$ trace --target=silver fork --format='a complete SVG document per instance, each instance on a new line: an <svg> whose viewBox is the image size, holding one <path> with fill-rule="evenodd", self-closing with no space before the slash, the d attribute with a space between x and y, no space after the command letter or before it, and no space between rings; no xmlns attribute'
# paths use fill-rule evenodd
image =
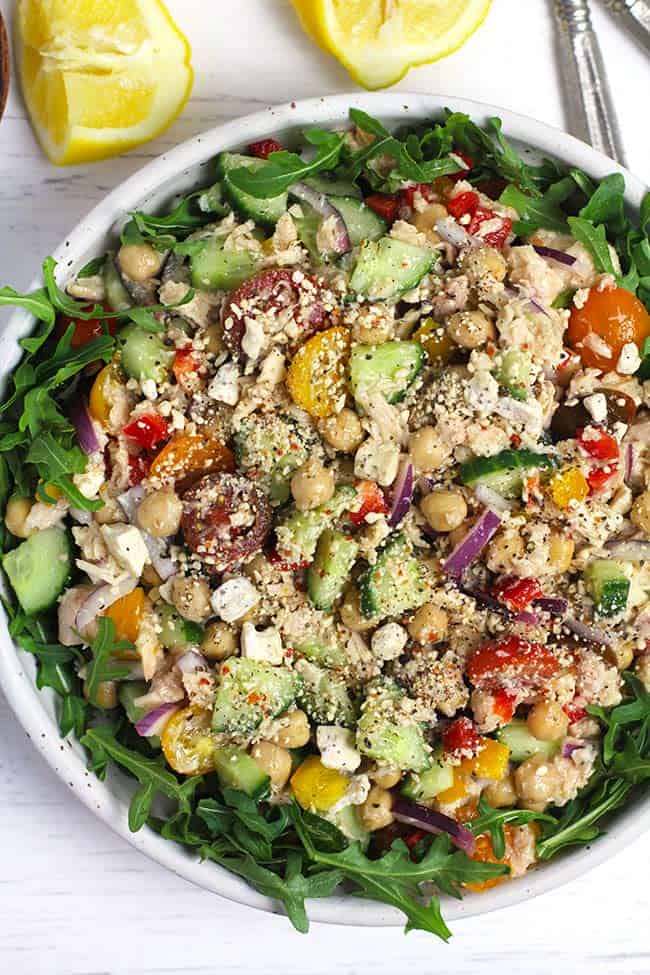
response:
<svg viewBox="0 0 650 975"><path fill-rule="evenodd" d="M645 0L606 0L606 6L615 14L620 16L637 40L650 53L650 4Z"/></svg>
<svg viewBox="0 0 650 975"><path fill-rule="evenodd" d="M625 152L599 43L593 27L588 0L554 0L554 8L559 30L559 46L570 132L625 166Z"/></svg>

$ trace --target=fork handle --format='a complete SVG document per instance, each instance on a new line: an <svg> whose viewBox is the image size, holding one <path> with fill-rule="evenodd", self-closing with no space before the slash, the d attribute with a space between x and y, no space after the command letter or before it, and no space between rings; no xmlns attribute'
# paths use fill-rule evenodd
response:
<svg viewBox="0 0 650 975"><path fill-rule="evenodd" d="M620 15L638 41L650 53L650 4L645 0L609 0L608 6L614 14Z"/></svg>
<svg viewBox="0 0 650 975"><path fill-rule="evenodd" d="M625 154L600 47L592 24L588 0L555 0L555 11L559 29L559 47L569 126L574 135L588 142L595 148L624 165Z"/></svg>

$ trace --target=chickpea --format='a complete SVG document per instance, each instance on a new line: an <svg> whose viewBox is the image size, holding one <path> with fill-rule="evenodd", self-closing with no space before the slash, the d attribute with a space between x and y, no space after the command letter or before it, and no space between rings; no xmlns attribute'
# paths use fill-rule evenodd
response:
<svg viewBox="0 0 650 975"><path fill-rule="evenodd" d="M273 736L274 743L285 748L299 748L307 744L311 734L309 722L306 713L298 708L288 712L279 719L277 729Z"/></svg>
<svg viewBox="0 0 650 975"><path fill-rule="evenodd" d="M385 789L375 785L370 790L367 798L363 804L358 807L358 815L362 824L368 831L375 831L383 828L393 823L392 805L393 801L391 793Z"/></svg>
<svg viewBox="0 0 650 975"><path fill-rule="evenodd" d="M117 707L118 703L118 685L116 681L106 681L98 684L94 702L96 706L103 710L111 710ZM84 695L89 701L87 682L84 682L83 691Z"/></svg>
<svg viewBox="0 0 650 975"><path fill-rule="evenodd" d="M551 761L543 756L537 754L519 765L514 774L515 789L521 804L528 807L533 804L537 808L543 807L552 800L558 789L559 784L557 771Z"/></svg>
<svg viewBox="0 0 650 975"><path fill-rule="evenodd" d="M365 632L375 628L377 621L367 617L361 612L359 601L359 591L353 587L351 587L345 592L343 601L339 609L341 619L345 626L354 632Z"/></svg>
<svg viewBox="0 0 650 975"><path fill-rule="evenodd" d="M451 455L451 448L443 442L433 426L425 426L409 436L409 452L412 462L419 472L428 472L440 469L447 461Z"/></svg>
<svg viewBox="0 0 650 975"><path fill-rule="evenodd" d="M496 338L496 332L493 323L482 311L468 311L458 312L449 317L447 327L449 336L461 347L469 349L476 349L483 345L489 340Z"/></svg>
<svg viewBox="0 0 650 975"><path fill-rule="evenodd" d="M650 654L645 653L636 660L634 671L646 690L650 692Z"/></svg>
<svg viewBox="0 0 650 975"><path fill-rule="evenodd" d="M382 789L388 790L394 787L401 781L403 774L401 770L383 766L378 766L373 770L368 773L373 783Z"/></svg>
<svg viewBox="0 0 650 975"><path fill-rule="evenodd" d="M298 511L309 511L329 501L333 497L335 485L333 469L326 468L317 463L309 461L301 466L291 480L291 490Z"/></svg>
<svg viewBox="0 0 650 975"><path fill-rule="evenodd" d="M448 533L459 527L465 521L468 512L467 505L463 496L460 492L439 490L426 495L420 504L420 509L431 527L438 532Z"/></svg>
<svg viewBox="0 0 650 975"><path fill-rule="evenodd" d="M512 806L517 803L517 795L512 775L508 774L498 781L491 782L483 792L489 804L495 808L500 808Z"/></svg>
<svg viewBox="0 0 650 975"><path fill-rule="evenodd" d="M496 249L492 247L483 247L467 251L463 260L463 269L473 280L478 280L488 275L500 282L505 279L507 268L506 262L502 254Z"/></svg>
<svg viewBox="0 0 650 975"><path fill-rule="evenodd" d="M352 328L352 337L357 342L368 345L379 345L393 338L395 330L394 321L386 316L380 317L376 315L372 317L368 314L355 322Z"/></svg>
<svg viewBox="0 0 650 975"><path fill-rule="evenodd" d="M417 611L408 625L407 629L412 639L422 644L441 642L446 636L448 631L448 617L444 610L431 603L427 603Z"/></svg>
<svg viewBox="0 0 650 975"><path fill-rule="evenodd" d="M354 453L364 439L364 432L358 416L352 409L345 407L338 413L322 421L319 428L322 435L327 442L338 451L349 453Z"/></svg>
<svg viewBox="0 0 650 975"><path fill-rule="evenodd" d="M441 204L435 203L431 203L423 210L415 213L413 222L417 230L425 235L431 244L436 244L441 241L441 237L435 228L438 221L448 216L448 210Z"/></svg>
<svg viewBox="0 0 650 975"><path fill-rule="evenodd" d="M254 744L250 753L252 758L269 777L272 785L277 790L282 789L288 780L292 770L292 760L291 753L286 749L266 740Z"/></svg>
<svg viewBox="0 0 650 975"><path fill-rule="evenodd" d="M490 544L487 553L487 564L491 571L502 573L512 571L512 564L514 559L521 558L524 554L524 542L520 535L511 531L498 533Z"/></svg>
<svg viewBox="0 0 650 975"><path fill-rule="evenodd" d="M606 649L605 654L610 662L614 664L620 672L628 669L633 665L635 654L635 641L622 641L611 646Z"/></svg>
<svg viewBox="0 0 650 975"><path fill-rule="evenodd" d="M164 538L176 534L180 528L183 506L179 497L170 489L155 491L145 497L138 508L136 517L138 525L141 529L158 538Z"/></svg>
<svg viewBox="0 0 650 975"><path fill-rule="evenodd" d="M145 586L151 587L151 590L159 588L163 581L152 565L145 565L141 578ZM149 596L153 599L150 591Z"/></svg>
<svg viewBox="0 0 650 975"><path fill-rule="evenodd" d="M193 622L204 623L213 613L210 602L211 590L206 580L194 577L180 577L174 579L171 588L172 601L181 616Z"/></svg>
<svg viewBox="0 0 650 975"><path fill-rule="evenodd" d="M557 531L551 531L549 539L549 561L552 574L561 575L566 573L570 568L575 549L575 542L571 539Z"/></svg>
<svg viewBox="0 0 650 975"><path fill-rule="evenodd" d="M120 269L125 276L136 282L142 282L155 276L160 270L164 261L164 255L147 244L130 244L121 246L117 256Z"/></svg>
<svg viewBox="0 0 650 975"><path fill-rule="evenodd" d="M231 628L225 623L221 621L216 621L209 624L205 632L203 641L201 645L201 652L208 660L215 661L221 661L233 655L236 651L237 647L237 643L235 635Z"/></svg>
<svg viewBox="0 0 650 975"><path fill-rule="evenodd" d="M650 491L646 491L637 497L631 509L630 517L633 523L640 528L646 535L650 535Z"/></svg>
<svg viewBox="0 0 650 975"><path fill-rule="evenodd" d="M34 533L34 529L29 529L26 524L26 520L30 512L34 502L29 498L24 497L12 496L7 503L5 513L5 524L9 532L18 538L25 539Z"/></svg>
<svg viewBox="0 0 650 975"><path fill-rule="evenodd" d="M449 541L452 548L457 546L465 537L471 529L476 520L473 518L468 518L465 522L448 534Z"/></svg>
<svg viewBox="0 0 650 975"><path fill-rule="evenodd" d="M543 701L534 705L529 712L527 718L527 726L532 735L542 741L553 741L566 735L569 723L568 717L560 704L554 701Z"/></svg>

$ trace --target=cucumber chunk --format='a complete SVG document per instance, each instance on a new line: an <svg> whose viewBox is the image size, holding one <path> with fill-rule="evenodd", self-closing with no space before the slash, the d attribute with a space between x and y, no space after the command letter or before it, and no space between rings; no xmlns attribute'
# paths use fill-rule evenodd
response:
<svg viewBox="0 0 650 975"><path fill-rule="evenodd" d="M133 303L129 294L122 281L113 258L109 256L106 260L102 270L106 299L112 311L120 312L132 307Z"/></svg>
<svg viewBox="0 0 650 975"><path fill-rule="evenodd" d="M498 381L510 394L513 398L522 401L527 401L535 372L530 354L520 349L510 349L499 356L495 375Z"/></svg>
<svg viewBox="0 0 650 975"><path fill-rule="evenodd" d="M218 678L213 717L213 730L243 737L253 732L265 718L272 718L285 711L293 704L301 683L297 674L285 667L271 665L265 662L241 658L233 658L222 663Z"/></svg>
<svg viewBox="0 0 650 975"><path fill-rule="evenodd" d="M317 639L312 639L302 643L296 647L297 652L318 665L331 669L339 669L345 666L348 659L344 650L340 645L336 644L331 645Z"/></svg>
<svg viewBox="0 0 650 975"><path fill-rule="evenodd" d="M216 749L213 758L216 772L220 783L223 788L230 788L242 792L254 799L261 799L268 795L270 788L270 778L250 755L243 750L233 746Z"/></svg>
<svg viewBox="0 0 650 975"><path fill-rule="evenodd" d="M385 678L372 682L368 687L368 695L362 705L362 712L357 725L356 742L358 750L382 766L421 773L432 767L431 748L426 741L421 725L409 716L407 712L400 711L395 707L405 694L393 680Z"/></svg>
<svg viewBox="0 0 650 975"><path fill-rule="evenodd" d="M22 608L26 614L39 613L52 607L65 587L70 577L72 566L72 550L69 538L65 530L55 525L36 533L24 541L3 557L2 564Z"/></svg>
<svg viewBox="0 0 650 975"><path fill-rule="evenodd" d="M521 720L515 720L497 730L496 736L499 741L510 749L510 759L516 763L520 763L534 756L539 755L551 759L559 749L560 741L543 741L534 737L530 732L525 721Z"/></svg>
<svg viewBox="0 0 650 975"><path fill-rule="evenodd" d="M334 724L353 728L355 719L355 709L344 680L332 671L328 671L305 659L296 662L295 668L303 681L297 696L298 703L312 720L317 724L329 725Z"/></svg>
<svg viewBox="0 0 650 975"><path fill-rule="evenodd" d="M426 801L434 797L452 787L454 780L453 765L442 763L439 758L435 758L431 768L419 774L410 774L402 784L401 791L404 796L416 802Z"/></svg>
<svg viewBox="0 0 650 975"><path fill-rule="evenodd" d="M246 472L254 472L256 483L269 493L270 500L280 505L288 500L290 493L290 481L296 469L308 459L318 443L318 437L312 426L299 417L288 414L273 414L265 412L254 412L240 422L234 434L235 453L239 466Z"/></svg>
<svg viewBox="0 0 650 975"><path fill-rule="evenodd" d="M357 557L358 544L341 533L326 528L319 540L314 560L307 573L307 586L309 597L316 608L322 610L330 610L341 594Z"/></svg>
<svg viewBox="0 0 650 975"><path fill-rule="evenodd" d="M223 241L215 238L208 238L202 241L191 241L176 247L176 253L188 253L190 257L191 284L194 288L231 291L256 273L258 265L256 258L248 251L227 250L223 249Z"/></svg>
<svg viewBox="0 0 650 975"><path fill-rule="evenodd" d="M118 694L118 699L126 714L129 721L134 725L149 712L134 703L136 699L147 693L148 685L143 681L129 681L120 683ZM156 749L160 748L160 736L149 736L147 740L152 749Z"/></svg>
<svg viewBox="0 0 650 975"><path fill-rule="evenodd" d="M317 191L333 197L350 197L362 200L362 191L354 182L330 177L327 173L318 173L308 177L303 181L309 186ZM334 205L337 206L337 202L333 201Z"/></svg>
<svg viewBox="0 0 650 975"><path fill-rule="evenodd" d="M175 355L174 350L168 349L158 334L147 331L137 324L133 323L121 330L118 336L118 344L121 348L121 365L128 377L139 381L146 380L152 380L157 383L162 383L167 376Z"/></svg>
<svg viewBox="0 0 650 975"><path fill-rule="evenodd" d="M287 209L288 196L286 192L275 197L259 199L236 188L232 183L228 175L231 171L244 167L256 172L269 166L268 161L233 153L223 152L217 158L217 176L222 181L225 195L234 208L238 210L243 216L254 221L259 224L272 228Z"/></svg>
<svg viewBox="0 0 650 975"><path fill-rule="evenodd" d="M534 469L555 467L555 460L548 455L525 449L521 450L506 449L490 457L480 457L462 464L460 468L460 479L463 484L470 486L483 485L492 489L505 498L513 499L520 495L526 474Z"/></svg>
<svg viewBox="0 0 650 975"><path fill-rule="evenodd" d="M310 511L302 512L295 510L287 519L283 525L278 526L276 533L278 541L278 551L282 558L294 565L312 562L321 533L346 511L350 509L356 497L356 489L349 485L344 485L337 488L330 501Z"/></svg>
<svg viewBox="0 0 650 975"><path fill-rule="evenodd" d="M410 545L404 535L398 534L385 544L378 554L374 565L370 566L359 580L360 598L360 606L363 614L370 618L376 617L380 619L400 617L409 611L420 607L427 601L429 593L422 568L414 556Z"/></svg>
<svg viewBox="0 0 650 975"><path fill-rule="evenodd" d="M630 581L620 563L606 559L596 559L589 563L584 572L584 578L588 591L596 605L596 613L600 616L609 617L617 615L625 610L630 589Z"/></svg>
<svg viewBox="0 0 650 975"><path fill-rule="evenodd" d="M359 818L357 807L353 805L346 805L331 817L331 820L350 842L356 842L360 843L362 849L366 849L369 844L371 833L363 827Z"/></svg>
<svg viewBox="0 0 650 975"><path fill-rule="evenodd" d="M390 404L394 404L404 398L407 390L422 370L425 360L425 350L419 342L411 341L389 341L378 345L359 345L353 349L350 360L350 381L354 398L362 404L370 393L377 392L382 394Z"/></svg>
<svg viewBox="0 0 650 975"><path fill-rule="evenodd" d="M359 295L370 300L388 300L393 299L417 286L422 279L433 267L436 257L435 252L428 248L422 248L388 237L383 237L377 241L367 241L362 245L355 268L350 281L350 288Z"/></svg>
<svg viewBox="0 0 650 975"><path fill-rule="evenodd" d="M331 202L341 215L345 223L352 246L358 246L365 241L377 241L386 234L388 224L361 200L346 196L334 197Z"/></svg>
<svg viewBox="0 0 650 975"><path fill-rule="evenodd" d="M161 629L159 635L162 645L167 649L175 651L184 651L201 644L204 637L204 630L201 625L183 618L171 604L165 603L158 607L158 613Z"/></svg>

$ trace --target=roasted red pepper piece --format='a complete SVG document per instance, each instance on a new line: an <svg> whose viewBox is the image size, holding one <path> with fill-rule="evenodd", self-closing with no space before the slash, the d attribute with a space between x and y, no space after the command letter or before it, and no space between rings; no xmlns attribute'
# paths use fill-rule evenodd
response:
<svg viewBox="0 0 650 975"><path fill-rule="evenodd" d="M579 445L587 454L595 459L605 461L618 460L620 447L617 440L603 429L595 426L591 426L577 431Z"/></svg>
<svg viewBox="0 0 650 975"><path fill-rule="evenodd" d="M509 609L515 612L522 611L534 600L544 595L543 591L537 579L533 578L521 578L509 576L500 580L493 586L492 594Z"/></svg>
<svg viewBox="0 0 650 975"><path fill-rule="evenodd" d="M448 200L446 205L449 212L453 217L457 219L467 214L473 215L479 205L479 195L473 191L468 191L459 194Z"/></svg>
<svg viewBox="0 0 650 975"><path fill-rule="evenodd" d="M460 717L451 722L443 732L442 737L443 749L446 754L462 758L472 757L478 753L482 744L482 740L473 722L468 717Z"/></svg>
<svg viewBox="0 0 650 975"><path fill-rule="evenodd" d="M164 418L156 414L143 414L126 426L123 431L126 436L133 440L142 448L146 450L152 449L169 438L170 434L169 425Z"/></svg>
<svg viewBox="0 0 650 975"><path fill-rule="evenodd" d="M372 513L381 514L387 514L389 510L383 492L377 482L365 480L367 481L361 481L356 484L356 489L361 498L361 505L358 511L350 512L349 517L353 524L358 525L363 524L367 515Z"/></svg>
<svg viewBox="0 0 650 975"><path fill-rule="evenodd" d="M258 158L266 160L271 153L282 151L283 147L277 140L270 138L253 143L249 145L249 152Z"/></svg>
<svg viewBox="0 0 650 975"><path fill-rule="evenodd" d="M398 197L380 193L374 193L365 198L365 204L369 207L383 219L387 222L392 224L396 218L399 206Z"/></svg>

